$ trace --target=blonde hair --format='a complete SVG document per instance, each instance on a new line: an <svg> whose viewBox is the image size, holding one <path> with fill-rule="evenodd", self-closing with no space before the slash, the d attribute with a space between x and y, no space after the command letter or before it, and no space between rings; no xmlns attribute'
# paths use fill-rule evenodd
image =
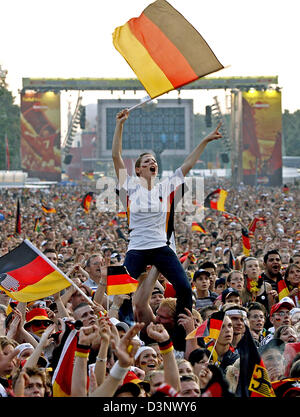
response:
<svg viewBox="0 0 300 417"><path fill-rule="evenodd" d="M240 358L239 358L231 365L230 365L227 367L225 377L229 384L229 388L231 392L235 393L237 388L239 376L240 368Z"/></svg>
<svg viewBox="0 0 300 417"><path fill-rule="evenodd" d="M162 300L160 304L160 307L167 307L171 310L173 318L174 316L175 318L176 310L176 299L174 298L169 297Z"/></svg>

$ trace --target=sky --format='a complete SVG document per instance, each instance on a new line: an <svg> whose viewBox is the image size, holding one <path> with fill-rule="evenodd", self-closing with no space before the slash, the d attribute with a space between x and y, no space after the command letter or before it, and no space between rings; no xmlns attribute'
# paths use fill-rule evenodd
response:
<svg viewBox="0 0 300 417"><path fill-rule="evenodd" d="M130 78L136 76L125 60L115 49L112 43L112 34L115 28L124 24L131 18L139 16L152 0L106 0L42 0L8 0L1 5L0 44L0 66L8 71L7 80L9 88L16 98L16 103L20 104L18 90L22 88L22 77L61 78L93 77L98 78ZM282 89L282 108L293 112L300 108L299 55L299 44L300 36L299 14L300 4L295 0L254 0L250 1L230 0L203 1L199 0L169 0L170 4L178 10L202 35L222 64L229 67L210 76L216 77L245 76L278 76L279 84ZM202 114L206 104L212 104L205 91L199 90L195 93L202 102ZM103 92L93 93L94 101L103 97ZM84 94L85 105L92 99L92 94ZM69 98L74 101L74 93L69 92Z"/></svg>

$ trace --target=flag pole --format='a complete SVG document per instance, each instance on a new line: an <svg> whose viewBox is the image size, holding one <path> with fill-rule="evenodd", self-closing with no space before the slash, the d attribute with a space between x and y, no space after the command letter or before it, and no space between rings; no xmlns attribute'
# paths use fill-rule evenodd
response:
<svg viewBox="0 0 300 417"><path fill-rule="evenodd" d="M145 97L138 103L134 105L129 108L128 107L128 112L129 112L148 103L152 101L152 98L148 96Z"/></svg>
<svg viewBox="0 0 300 417"><path fill-rule="evenodd" d="M65 279L70 282L70 284L74 286L79 293L87 300L87 302L94 306L95 306L94 302L74 283L71 278L70 278L63 272L48 258L27 239L25 239L24 242L33 250L47 262L51 266L64 276Z"/></svg>
<svg viewBox="0 0 300 417"><path fill-rule="evenodd" d="M206 363L210 363L209 362L213 354L213 352L215 349L219 336L218 337L215 342L212 350L208 359Z"/></svg>

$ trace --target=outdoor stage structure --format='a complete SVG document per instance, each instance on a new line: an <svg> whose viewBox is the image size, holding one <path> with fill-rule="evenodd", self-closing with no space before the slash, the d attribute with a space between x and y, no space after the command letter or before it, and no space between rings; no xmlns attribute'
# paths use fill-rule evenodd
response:
<svg viewBox="0 0 300 417"><path fill-rule="evenodd" d="M228 127L221 110L217 98L211 108L215 122L222 121L222 126L228 163L231 168L233 183L238 184L280 186L282 182L282 122L281 93L277 76L258 76L256 77L233 77L217 78L205 77L184 86L179 90L216 90L221 89L230 90L231 98L231 121ZM145 89L138 79L98 79L84 78L74 79L24 78L21 94L21 151L22 169L30 175L45 181L60 181L63 166L71 161L70 154L81 107L79 99L65 138L61 142L60 113L60 91L77 90L82 92L87 90L110 91L137 91ZM143 151L153 151L159 155L163 151L165 156L187 156L192 149L193 143L193 99L168 99L166 94L153 108L151 112L147 112L147 107L135 109L124 127L123 152L124 158L129 161ZM97 163L111 161L111 149L116 113L123 108L133 106L141 101L137 99L99 99L97 113L96 149L95 157L83 160L85 171L93 172L97 170Z"/></svg>

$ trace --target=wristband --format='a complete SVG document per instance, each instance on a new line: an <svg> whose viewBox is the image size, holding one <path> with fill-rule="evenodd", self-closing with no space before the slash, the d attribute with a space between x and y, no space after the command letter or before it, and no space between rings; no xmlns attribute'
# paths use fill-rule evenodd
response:
<svg viewBox="0 0 300 417"><path fill-rule="evenodd" d="M75 357L77 357L88 358L90 351L90 347L89 347L82 345L77 345L75 352Z"/></svg>
<svg viewBox="0 0 300 417"><path fill-rule="evenodd" d="M171 339L166 340L168 341L160 342L158 343L161 355L162 354L166 354L170 352L175 348L173 348L173 344L171 340Z"/></svg>
<svg viewBox="0 0 300 417"><path fill-rule="evenodd" d="M119 361L117 361L113 366L110 371L110 375L114 378L118 380L123 380L127 373L130 369L130 367L123 368L119 365Z"/></svg>

